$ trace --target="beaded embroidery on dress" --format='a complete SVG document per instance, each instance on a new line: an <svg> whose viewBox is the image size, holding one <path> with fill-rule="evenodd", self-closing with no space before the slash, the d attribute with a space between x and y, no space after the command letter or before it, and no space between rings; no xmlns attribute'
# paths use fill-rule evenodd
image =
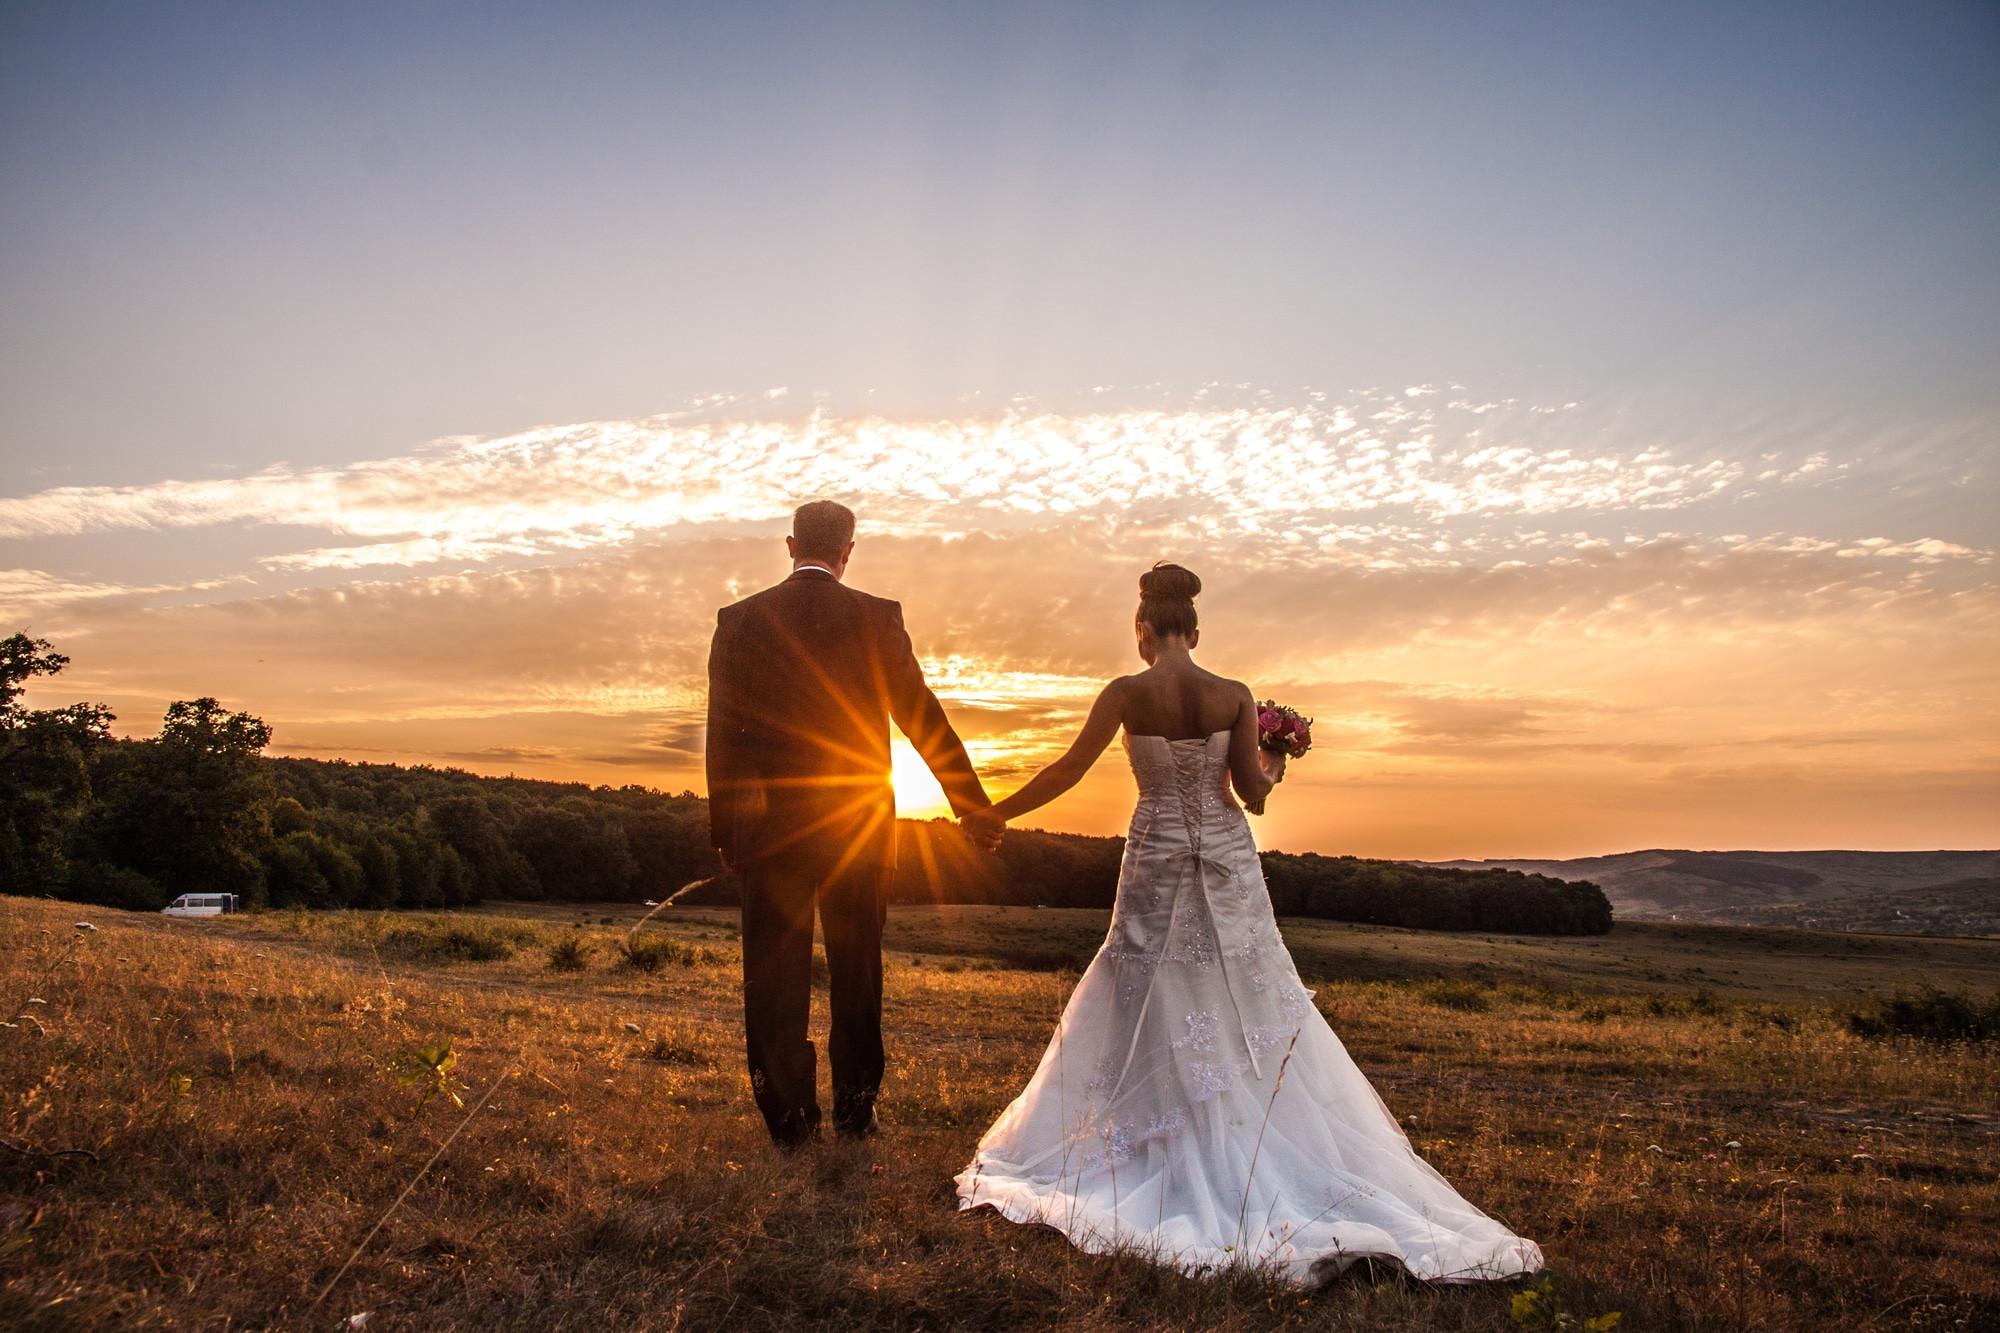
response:
<svg viewBox="0 0 2000 1333"><path fill-rule="evenodd" d="M1125 744L1139 787L1108 938L1075 989L1052 1041L1027 1087L988 1130L957 1183L961 1209L989 1205L1016 1222L1044 1222L1087 1251L1134 1250L1193 1274L1247 1264L1308 1284L1327 1280L1363 1256L1400 1265L1420 1280L1462 1282L1509 1277L1541 1268L1541 1251L1468 1203L1420 1157L1311 1000L1277 931L1248 822L1228 790L1228 731L1203 741L1126 735Z"/></svg>

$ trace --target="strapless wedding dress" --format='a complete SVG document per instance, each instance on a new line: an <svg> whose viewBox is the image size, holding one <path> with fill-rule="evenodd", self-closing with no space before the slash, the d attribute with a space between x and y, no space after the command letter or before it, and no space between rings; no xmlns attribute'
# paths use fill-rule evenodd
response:
<svg viewBox="0 0 2000 1333"><path fill-rule="evenodd" d="M1305 1285L1325 1281L1364 1256L1400 1265L1418 1279L1458 1282L1509 1277L1541 1268L1541 1250L1468 1203L1420 1156L1312 1002L1279 935L1246 818L1228 790L1228 732L1203 741L1127 735L1125 743L1140 788L1107 939L1075 988L1053 1039L1025 1090L988 1130L957 1184L962 1209L991 1205L1013 1221L1049 1224L1086 1251L1131 1250L1195 1274L1242 1265L1275 1271Z"/></svg>

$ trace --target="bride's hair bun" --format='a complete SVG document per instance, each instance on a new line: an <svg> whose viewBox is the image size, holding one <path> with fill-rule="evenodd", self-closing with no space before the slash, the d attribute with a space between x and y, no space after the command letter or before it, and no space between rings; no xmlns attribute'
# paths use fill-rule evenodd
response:
<svg viewBox="0 0 2000 1333"><path fill-rule="evenodd" d="M1152 627L1157 635L1187 637L1197 629L1197 617L1193 599L1201 592L1201 581L1193 572L1179 565L1161 561L1139 577L1141 599L1138 618Z"/></svg>
<svg viewBox="0 0 2000 1333"><path fill-rule="evenodd" d="M1201 581L1193 572L1179 565L1161 560L1140 576L1139 584L1142 598L1175 601L1191 601L1201 592Z"/></svg>

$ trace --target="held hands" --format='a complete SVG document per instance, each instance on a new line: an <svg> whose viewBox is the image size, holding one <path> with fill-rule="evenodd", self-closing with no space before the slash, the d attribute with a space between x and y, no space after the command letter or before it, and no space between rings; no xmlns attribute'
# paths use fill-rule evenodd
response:
<svg viewBox="0 0 2000 1333"><path fill-rule="evenodd" d="M965 836L976 846L989 853L998 852L1005 826L1005 822L992 816L990 808L968 811L960 820L960 827Z"/></svg>

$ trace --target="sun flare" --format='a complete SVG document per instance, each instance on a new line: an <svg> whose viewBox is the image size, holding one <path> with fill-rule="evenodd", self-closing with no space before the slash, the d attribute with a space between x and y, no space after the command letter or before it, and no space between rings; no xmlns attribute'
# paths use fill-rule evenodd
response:
<svg viewBox="0 0 2000 1333"><path fill-rule="evenodd" d="M950 808L942 788L914 748L900 737L892 741L892 779L899 816L923 818L950 814Z"/></svg>

